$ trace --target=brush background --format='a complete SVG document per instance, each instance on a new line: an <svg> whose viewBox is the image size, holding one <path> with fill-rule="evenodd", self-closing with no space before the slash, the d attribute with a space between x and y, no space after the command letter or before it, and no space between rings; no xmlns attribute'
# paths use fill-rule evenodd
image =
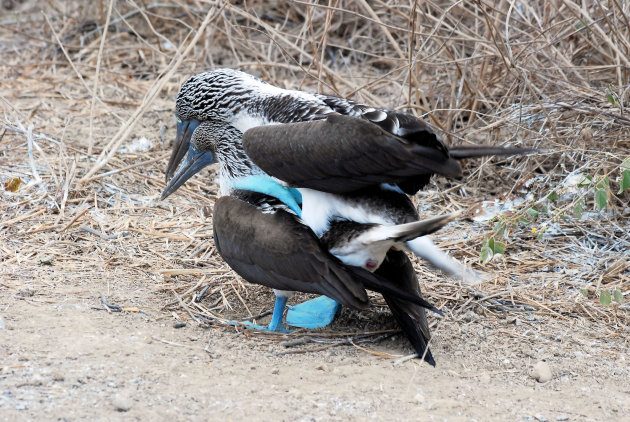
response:
<svg viewBox="0 0 630 422"><path fill-rule="evenodd" d="M0 5L0 328L0 419L126 419L383 420L622 420L630 414L628 338L630 275L628 191L618 194L622 163L630 154L630 4L625 1L535 1L461 2L433 1L172 1L5 1ZM346 311L335 325L313 335L319 343L283 348L284 337L245 332L216 322L259 315L272 307L272 292L243 282L222 261L213 248L211 213L217 190L213 168L203 172L166 201L159 201L165 166L175 132L172 112L178 88L189 75L217 67L237 67L282 87L329 93L421 115L451 144L480 143L545 148L547 153L518 158L470 160L460 182L438 178L418 198L420 211L429 215L460 210L484 210L483 201L524 199L502 215L510 223L504 255L482 266L479 256L484 241L494 234L492 223L461 221L434 236L436 243L492 278L472 288L415 264L428 298L448 311L444 320L431 319L435 335L431 346L439 366L435 370L415 360L397 360L411 351L396 329L381 297L374 296L375 307L361 313ZM532 365L542 359L550 365L554 379L541 385L530 376ZM601 212L595 208L594 184L608 176L608 206ZM501 311L492 299L511 300L534 309ZM623 304L600 304L602 291L625 294ZM126 309L122 314L102 311L101 295ZM18 176L23 182L14 194L1 186ZM518 224L532 206L540 212L536 221ZM592 183L576 187L583 174L594 178ZM172 328L176 321L187 321L185 329ZM585 210L581 218L574 216L575 206ZM554 191L558 200L545 199Z"/></svg>

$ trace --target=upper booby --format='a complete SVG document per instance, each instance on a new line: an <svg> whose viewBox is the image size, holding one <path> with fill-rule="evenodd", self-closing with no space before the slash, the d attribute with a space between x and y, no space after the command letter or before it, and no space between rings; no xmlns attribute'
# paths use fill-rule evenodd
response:
<svg viewBox="0 0 630 422"><path fill-rule="evenodd" d="M521 153L527 151L519 148L471 147L447 148L438 136L420 119L401 112L379 109L336 97L277 88L246 73L231 69L219 69L192 76L183 85L176 100L177 138L165 175L170 182L163 194L168 195L207 163L203 155L212 137L229 137L237 147L232 158L235 163L243 163L243 157L248 156L267 173L299 188L302 196L302 218L319 237L327 231L331 222L338 220L350 220L358 223L390 225L408 223L419 219L416 209L405 193L412 194L427 184L432 173L455 177L462 175L457 160L474 156ZM469 274L463 266L442 252L425 236L406 241L408 248L442 270L455 275ZM186 172L180 172L176 178L172 178L179 164L190 149L191 164ZM229 172L220 172L220 178L230 177Z"/></svg>

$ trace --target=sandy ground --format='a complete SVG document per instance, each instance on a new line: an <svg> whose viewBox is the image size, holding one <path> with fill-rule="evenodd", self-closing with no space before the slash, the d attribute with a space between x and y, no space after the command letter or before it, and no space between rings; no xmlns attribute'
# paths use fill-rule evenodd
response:
<svg viewBox="0 0 630 422"><path fill-rule="evenodd" d="M25 262L17 272L25 276L21 287L5 285L0 301L0 312L5 325L0 331L0 420L300 420L422 420L453 421L518 420L623 421L630 417L630 391L627 340L570 319L497 320L471 315L459 321L441 320L436 331L433 348L438 365L436 369L416 360L403 361L377 356L347 344L316 352L283 354L288 351L275 336L251 336L226 327L204 328L189 320L185 328L174 328L175 316L161 310L149 276L121 277L110 270L94 274L64 274L63 264L57 261L51 266ZM396 354L410 351L398 336L365 346L373 351ZM531 367L540 360L548 362L554 378L541 384L531 377ZM107 313L99 301L102 294L123 307L138 308L143 312ZM4 270L4 280L15 279L17 273Z"/></svg>

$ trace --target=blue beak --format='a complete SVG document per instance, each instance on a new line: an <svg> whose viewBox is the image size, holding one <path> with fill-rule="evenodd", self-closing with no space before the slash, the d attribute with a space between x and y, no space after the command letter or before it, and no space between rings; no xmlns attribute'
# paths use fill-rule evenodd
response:
<svg viewBox="0 0 630 422"><path fill-rule="evenodd" d="M188 150L190 144L190 140L195 130L200 123L198 120L192 120L188 121L179 119L179 117L176 117L177 125L177 133L175 142L173 148L166 170L166 181L168 181L173 175L179 164Z"/></svg>
<svg viewBox="0 0 630 422"><path fill-rule="evenodd" d="M209 151L200 151L190 140L195 128L199 125L198 121L194 120L189 122L178 122L176 143L167 168L167 179L174 171L174 166L175 168L185 154L183 162L177 171L168 182L162 194L161 199L164 199L174 192L191 177L207 166L215 162L214 155Z"/></svg>

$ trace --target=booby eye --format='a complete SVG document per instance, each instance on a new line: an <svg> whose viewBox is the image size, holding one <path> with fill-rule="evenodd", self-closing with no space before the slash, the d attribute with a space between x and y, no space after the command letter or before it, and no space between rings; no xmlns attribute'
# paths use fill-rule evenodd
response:
<svg viewBox="0 0 630 422"><path fill-rule="evenodd" d="M365 268L370 271L374 271L376 269L377 265L377 261L372 259L368 259L365 264Z"/></svg>

